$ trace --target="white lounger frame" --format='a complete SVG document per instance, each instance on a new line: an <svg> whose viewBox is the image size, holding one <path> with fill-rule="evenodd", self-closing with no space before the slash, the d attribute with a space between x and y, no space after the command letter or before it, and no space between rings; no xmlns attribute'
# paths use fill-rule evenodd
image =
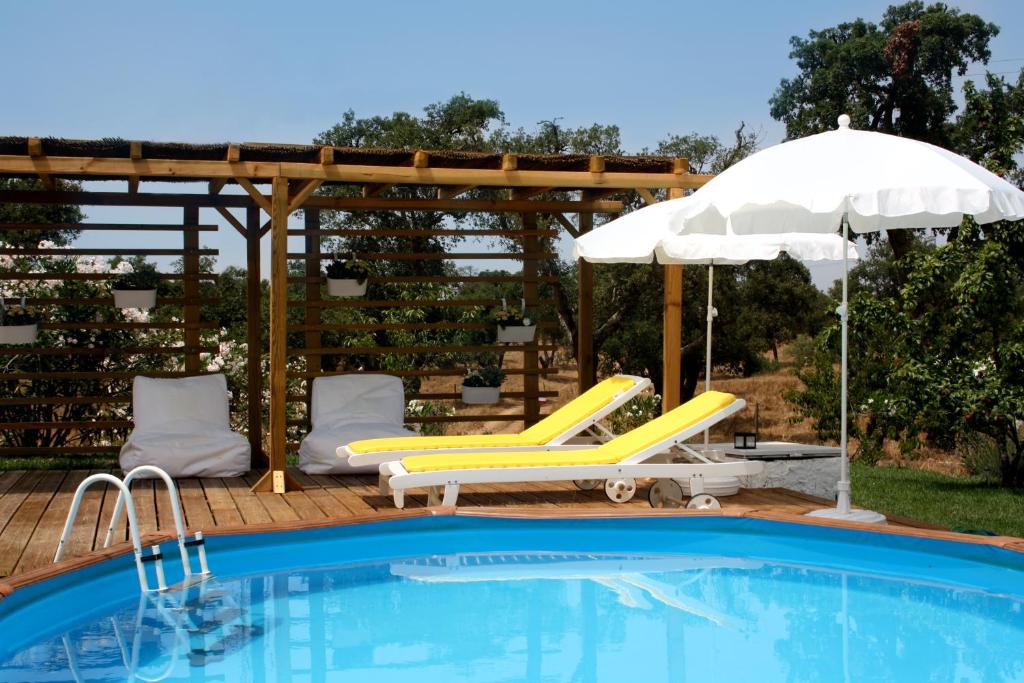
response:
<svg viewBox="0 0 1024 683"><path fill-rule="evenodd" d="M760 473L764 465L758 461L743 461L720 463L694 463L648 462L653 458L667 451L744 408L746 404L742 398L705 419L617 463L595 465L476 468L408 473L400 460L380 464L381 490L391 489L396 507L403 508L406 489L444 487L442 506L456 506L460 486L464 484L586 480L595 480L653 478L690 479L692 495L703 492L703 477L744 476Z"/></svg>
<svg viewBox="0 0 1024 683"><path fill-rule="evenodd" d="M353 453L346 444L337 449L338 456L346 460L351 467L379 466L383 463L414 455L452 453L472 451L477 452L539 451L554 450L551 446L561 446L569 439L588 430L601 441L606 441L615 436L612 432L602 426L600 422L649 387L651 383L650 379L629 375L621 375L635 381L634 386L615 395L609 403L558 435L546 444L535 446L460 447L379 451L368 453ZM581 446L589 449L590 444Z"/></svg>

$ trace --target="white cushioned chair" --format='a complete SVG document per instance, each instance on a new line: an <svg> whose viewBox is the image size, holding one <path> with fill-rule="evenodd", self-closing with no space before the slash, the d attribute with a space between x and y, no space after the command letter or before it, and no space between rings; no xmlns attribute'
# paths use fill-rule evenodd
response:
<svg viewBox="0 0 1024 683"><path fill-rule="evenodd" d="M230 428L229 404L226 380L223 373L183 378L165 378L135 377L133 385L133 410L135 427L120 451L120 465L125 472L141 465L155 465L165 470L173 477L229 477L242 475L250 469L250 446L246 438Z"/></svg>
<svg viewBox="0 0 1024 683"><path fill-rule="evenodd" d="M351 442L366 439L417 435L404 427L405 397L401 380L393 376L377 374L354 374L314 378L312 389L311 430L301 443L299 450L299 468L309 474L327 474L377 471L376 464L358 468L351 467L344 458L338 456L337 449Z"/></svg>

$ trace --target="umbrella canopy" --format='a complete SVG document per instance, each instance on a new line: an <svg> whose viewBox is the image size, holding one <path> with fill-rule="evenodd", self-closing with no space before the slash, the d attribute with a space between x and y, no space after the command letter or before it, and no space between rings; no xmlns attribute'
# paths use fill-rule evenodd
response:
<svg viewBox="0 0 1024 683"><path fill-rule="evenodd" d="M923 142L875 132L850 130L848 116L842 115L838 129L773 146L748 157L720 174L678 205L670 221L673 232L724 234L730 229L737 234L792 232L834 233L845 215L853 232L862 233L898 228L955 227L968 215L983 223L1024 218L1024 193L1010 183L969 160L944 149Z"/></svg>

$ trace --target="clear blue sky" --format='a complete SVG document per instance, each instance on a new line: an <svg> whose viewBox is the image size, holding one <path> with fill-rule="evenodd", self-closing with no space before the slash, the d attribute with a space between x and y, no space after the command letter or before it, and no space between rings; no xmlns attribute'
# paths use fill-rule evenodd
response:
<svg viewBox="0 0 1024 683"><path fill-rule="evenodd" d="M765 145L780 141L783 128L769 117L767 101L781 78L793 75L788 38L859 16L876 21L890 1L615 2L595 1L433 2L136 2L5 2L0 9L0 54L5 65L5 101L0 108L0 134L220 142L266 141L304 143L337 121L350 107L362 116L419 110L462 90L477 98L497 98L512 125L531 127L541 120L562 117L564 125L618 124L628 152L651 146L668 133L700 132L728 136L740 120L763 133ZM1020 0L964 0L950 3L1002 26L993 46L992 71L1014 71L1024 64L1024 3ZM88 209L91 220L175 220L174 216L95 210ZM239 263L243 253L241 242L226 234L210 241L222 249L222 263ZM822 285L835 271L827 268L814 273Z"/></svg>

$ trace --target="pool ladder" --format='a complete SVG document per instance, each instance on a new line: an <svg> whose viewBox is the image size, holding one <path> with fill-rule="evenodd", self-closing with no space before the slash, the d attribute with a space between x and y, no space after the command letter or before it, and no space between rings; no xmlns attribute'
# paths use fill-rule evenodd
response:
<svg viewBox="0 0 1024 683"><path fill-rule="evenodd" d="M201 531L197 531L192 540L187 540L177 489L172 478L160 467L145 465L132 469L122 480L110 474L100 473L89 476L77 487L54 558L55 563L62 558L70 532L78 513L85 492L94 484L102 482L115 486L119 492L104 541L103 547L109 547L112 543L122 509L127 509L128 527L141 590L145 593L150 591L145 564L154 563L157 586L155 590L160 592L168 590L163 567L163 559L159 544L151 545L149 555L144 555L138 525L134 500L129 488L130 483L139 475L147 473L160 477L165 482L170 500L176 536L184 577L181 586L189 586L203 581L212 576L207 563L204 538ZM189 547L196 547L200 568L199 574L193 573L189 555Z"/></svg>

